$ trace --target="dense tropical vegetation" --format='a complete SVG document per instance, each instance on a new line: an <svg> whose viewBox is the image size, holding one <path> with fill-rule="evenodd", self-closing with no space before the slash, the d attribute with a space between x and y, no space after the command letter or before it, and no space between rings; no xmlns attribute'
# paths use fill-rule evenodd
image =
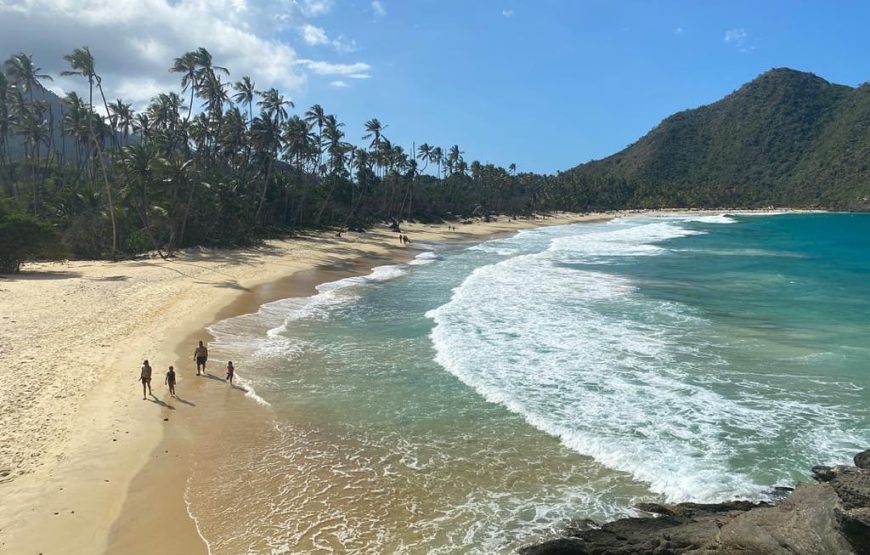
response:
<svg viewBox="0 0 870 555"><path fill-rule="evenodd" d="M21 237L21 229L40 234L42 249L28 249L26 256L57 255L59 237L74 257L122 257L154 249L163 254L188 245L241 245L307 228L359 229L381 221L411 219L428 220L500 213L514 215L559 209L578 211L671 206L751 206L780 205L864 208L870 196L870 89L834 86L812 75L785 70L771 71L716 104L674 115L624 152L553 176L525 173L468 160L458 145L445 147L423 143L409 151L389 141L386 124L373 117L358 134L363 143L354 146L342 121L319 105L298 111L291 100L274 87L262 91L249 76L233 80L228 69L216 64L205 48L182 54L169 67L180 78L179 92L160 93L140 112L121 99L108 101L94 56L86 46L64 56L70 68L62 74L77 76L87 83L87 98L71 92L60 100L44 88L51 79L28 54L18 53L6 60L0 73L0 215L7 237ZM12 256L1 272L16 268L21 256Z"/></svg>
<svg viewBox="0 0 870 555"><path fill-rule="evenodd" d="M466 161L459 145L444 148L423 143L413 153L391 142L385 133L386 126L374 117L365 124L362 147L349 143L344 124L318 104L294 115L294 103L277 89L259 90L249 76L232 82L228 69L215 64L206 48L188 52L174 60L169 70L179 75L180 91L159 94L139 113L122 100L107 100L94 57L86 46L64 56L71 68L62 74L80 76L89 85L86 99L71 91L60 101L44 88L51 76L43 73L29 54L17 53L5 62L0 79L0 175L8 214L27 214L58 229L76 257L117 257L154 249L164 254L186 245L234 245L251 243L265 236L315 227L362 228L380 220L433 219L462 214L525 213L535 208L532 197L510 170Z"/></svg>
<svg viewBox="0 0 870 555"><path fill-rule="evenodd" d="M832 84L810 73L781 68L768 71L718 102L672 115L633 145L605 159L581 165L561 175L566 181L585 183L591 199L605 199L617 206L786 206L860 210L870 209L870 82L856 88Z"/></svg>

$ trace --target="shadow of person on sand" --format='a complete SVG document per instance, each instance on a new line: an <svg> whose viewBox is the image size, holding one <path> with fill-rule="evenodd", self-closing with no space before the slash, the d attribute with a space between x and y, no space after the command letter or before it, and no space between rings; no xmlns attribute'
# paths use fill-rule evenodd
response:
<svg viewBox="0 0 870 555"><path fill-rule="evenodd" d="M234 384L230 386L234 389L247 393L249 391L245 388Z"/></svg>
<svg viewBox="0 0 870 555"><path fill-rule="evenodd" d="M226 381L222 378L216 375L205 373L207 374L203 374L203 376L208 378L209 379L222 382Z"/></svg>
<svg viewBox="0 0 870 555"><path fill-rule="evenodd" d="M175 410L175 407L166 403L166 402L162 401L152 394L151 393L151 398L148 399L148 401L161 406L165 408L167 408L171 410Z"/></svg>
<svg viewBox="0 0 870 555"><path fill-rule="evenodd" d="M183 404L190 406L196 406L196 404L190 401L183 399L176 395L175 398L177 401Z"/></svg>

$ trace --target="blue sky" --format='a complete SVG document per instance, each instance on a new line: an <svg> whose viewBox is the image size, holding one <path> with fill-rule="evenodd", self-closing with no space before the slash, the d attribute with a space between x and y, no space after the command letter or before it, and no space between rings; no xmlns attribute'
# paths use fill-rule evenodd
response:
<svg viewBox="0 0 870 555"><path fill-rule="evenodd" d="M516 2L427 1L385 2L386 14L380 18L370 17L366 3L351 4L348 10L337 8L325 18L325 25L355 38L361 56L372 65L372 78L338 91L314 81L304 96L307 101L319 100L356 130L372 114L390 125L387 135L401 144L424 141L442 145L459 144L469 157L505 165L516 161L520 170L552 172L610 154L630 144L671 113L715 101L769 68L785 66L813 72L833 82L855 85L870 80L870 36L865 27L870 18L870 3L835 2L574 2L553 0Z"/></svg>
<svg viewBox="0 0 870 555"><path fill-rule="evenodd" d="M770 68L786 66L815 73L830 81L854 86L870 79L869 2L728 1L262 0L0 0L0 57L19 51L33 53L39 65L56 76L55 91L84 90L85 83L57 75L65 67L61 56L79 46L90 45L110 98L121 97L141 107L157 92L178 87L177 77L167 71L173 57L202 45L211 50L217 64L229 66L234 80L249 73L261 88L276 86L297 103L297 113L318 102L345 122L348 139L360 144L365 120L375 116L388 125L386 137L410 150L413 141L448 147L459 143L467 159L506 165L514 161L520 171L553 172L611 154L633 142L673 112L713 102Z"/></svg>

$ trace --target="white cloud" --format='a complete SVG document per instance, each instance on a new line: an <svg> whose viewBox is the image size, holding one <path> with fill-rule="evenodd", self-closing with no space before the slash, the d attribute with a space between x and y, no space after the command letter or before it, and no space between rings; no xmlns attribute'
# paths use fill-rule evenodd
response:
<svg viewBox="0 0 870 555"><path fill-rule="evenodd" d="M59 76L60 71L68 68L62 56L86 44L95 56L97 69L109 100L120 97L139 108L158 92L179 90L180 76L167 71L177 56L201 46L210 50L216 64L231 70L230 80L238 80L243 75L250 75L260 90L275 86L288 94L298 93L311 75L370 74L371 67L365 63L339 64L310 60L301 63L295 49L281 38L281 31L288 28L302 29L302 41L323 44L324 39L344 53L356 48L353 41L342 37L330 41L325 30L308 23L306 17L327 13L333 7L330 0L148 0L0 0L0 60L19 50L33 54L36 64L55 77L58 89L82 91L87 87L83 79Z"/></svg>
<svg viewBox="0 0 870 555"><path fill-rule="evenodd" d="M347 88L351 86L346 82L342 80L335 80L330 82L330 85L335 88Z"/></svg>
<svg viewBox="0 0 870 555"><path fill-rule="evenodd" d="M336 75L359 79L370 78L371 65L360 62L350 64L334 63L304 59L299 59L296 63L301 66L306 68L318 75Z"/></svg>
<svg viewBox="0 0 870 555"><path fill-rule="evenodd" d="M301 33L304 41L308 44L313 46L314 45L325 44L329 42L328 36L323 29L310 24L306 24L301 28Z"/></svg>
<svg viewBox="0 0 870 555"><path fill-rule="evenodd" d="M330 39L325 30L309 23L307 23L298 30L305 43L311 46L324 45L328 44L332 46L337 53L344 54L351 53L357 51L357 45L355 41L340 34L336 39Z"/></svg>
<svg viewBox="0 0 870 555"><path fill-rule="evenodd" d="M386 15L386 10L384 4L379 0L372 0L371 5L372 9L376 17L382 17Z"/></svg>
<svg viewBox="0 0 870 555"><path fill-rule="evenodd" d="M743 28L727 30L724 37L724 42L729 43L737 43L743 41L747 38L747 34L745 30Z"/></svg>
<svg viewBox="0 0 870 555"><path fill-rule="evenodd" d="M356 41L352 39L349 39L343 35L339 35L339 36L331 41L332 45L338 53L343 54L351 53L357 51L358 47Z"/></svg>
<svg viewBox="0 0 870 555"><path fill-rule="evenodd" d="M514 10L512 9L506 9L501 12L504 17L512 17L514 14Z"/></svg>
<svg viewBox="0 0 870 555"><path fill-rule="evenodd" d="M303 0L300 2L293 2L300 7L303 14L310 17L320 16L330 12L333 6L333 0Z"/></svg>
<svg viewBox="0 0 870 555"><path fill-rule="evenodd" d="M756 48L755 42L751 40L747 31L743 28L736 28L734 29L726 30L723 41L727 44L733 45L735 47L742 53L746 53L750 52Z"/></svg>

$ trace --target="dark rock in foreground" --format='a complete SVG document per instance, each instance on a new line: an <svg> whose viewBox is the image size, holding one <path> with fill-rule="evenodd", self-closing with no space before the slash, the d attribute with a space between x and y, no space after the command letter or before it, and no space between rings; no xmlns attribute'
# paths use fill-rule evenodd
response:
<svg viewBox="0 0 870 555"><path fill-rule="evenodd" d="M659 516L620 519L595 528L585 521L568 529L564 537L519 549L520 555L622 555L639 554L672 555L681 554L704 555L716 553L766 555L870 555L870 449L855 456L855 466L813 467L813 473L818 483L798 485L789 496L773 504L738 501L710 504L681 503L677 504L640 504L637 509Z"/></svg>

